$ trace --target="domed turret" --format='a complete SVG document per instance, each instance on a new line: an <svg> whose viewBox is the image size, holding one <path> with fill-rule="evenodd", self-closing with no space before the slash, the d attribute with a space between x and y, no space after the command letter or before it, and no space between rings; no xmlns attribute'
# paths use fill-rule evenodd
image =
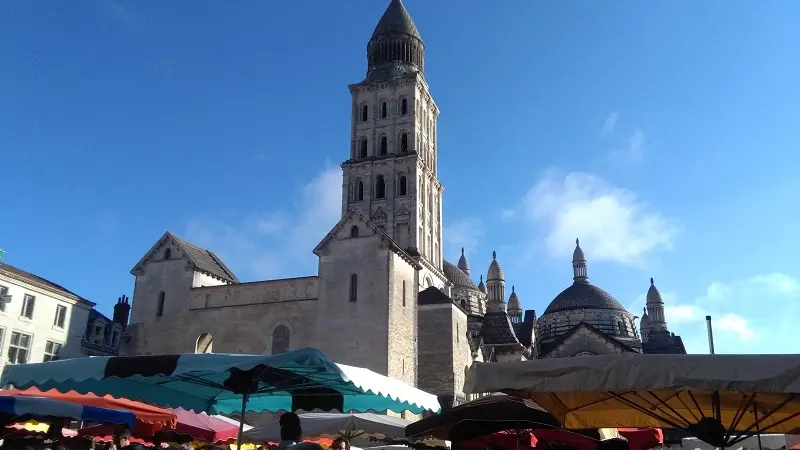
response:
<svg viewBox="0 0 800 450"><path fill-rule="evenodd" d="M515 286L512 285L512 292L508 299L507 306L508 315L513 323L517 323L522 321L522 315L523 311L517 294L515 291Z"/></svg>
<svg viewBox="0 0 800 450"><path fill-rule="evenodd" d="M651 276L650 281L651 284L648 290L646 298L647 304L663 304L663 300L660 291L654 286L654 280Z"/></svg>
<svg viewBox="0 0 800 450"><path fill-rule="evenodd" d="M493 281L504 281L504 274L497 260L496 253L494 250L492 255L493 259L490 265L489 269L487 273L487 277L486 281L489 283Z"/></svg>
<svg viewBox="0 0 800 450"><path fill-rule="evenodd" d="M654 284L654 280L651 276L650 283L651 283L646 296L646 311L648 315L648 324L650 328L665 330L667 329L667 325L665 317L665 309L663 300L660 292ZM639 327L643 329L644 331L644 327Z"/></svg>
<svg viewBox="0 0 800 450"><path fill-rule="evenodd" d="M486 294L487 292L485 284L484 285L483 275L480 275L480 279L479 283L478 288L482 293Z"/></svg>
<svg viewBox="0 0 800 450"><path fill-rule="evenodd" d="M424 44L414 23L401 0L392 0L377 25L367 46L368 66L367 80L381 80L418 72L423 72L424 64Z"/></svg>
<svg viewBox="0 0 800 450"><path fill-rule="evenodd" d="M588 282L588 271L587 262L583 251L580 246L578 237L576 239L576 247L573 253L573 264L574 280L577 281Z"/></svg>
<svg viewBox="0 0 800 450"><path fill-rule="evenodd" d="M458 268L462 270L465 274L470 275L470 265L465 255L465 251L463 247L461 249L461 255L458 261Z"/></svg>

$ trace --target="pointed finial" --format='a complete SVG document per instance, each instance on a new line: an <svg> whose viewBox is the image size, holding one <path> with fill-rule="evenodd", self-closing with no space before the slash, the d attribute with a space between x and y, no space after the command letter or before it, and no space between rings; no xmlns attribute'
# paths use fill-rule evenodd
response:
<svg viewBox="0 0 800 450"><path fill-rule="evenodd" d="M461 255L464 256L465 252L465 250L463 246L461 249Z"/></svg>
<svg viewBox="0 0 800 450"><path fill-rule="evenodd" d="M647 313L647 311L646 307L643 307L643 312L646 316Z"/></svg>
<svg viewBox="0 0 800 450"><path fill-rule="evenodd" d="M654 285L654 280L651 276L650 280L651 286Z"/></svg>
<svg viewBox="0 0 800 450"><path fill-rule="evenodd" d="M481 273L480 278L481 283L483 280L483 276Z"/></svg>
<svg viewBox="0 0 800 450"><path fill-rule="evenodd" d="M580 247L578 246L580 245L579 243L579 238L576 238L576 246Z"/></svg>
<svg viewBox="0 0 800 450"><path fill-rule="evenodd" d="M493 256L493 260L496 260L496 251L493 251L492 256Z"/></svg>
<svg viewBox="0 0 800 450"><path fill-rule="evenodd" d="M512 285L512 293L515 293L515 287L516 286Z"/></svg>

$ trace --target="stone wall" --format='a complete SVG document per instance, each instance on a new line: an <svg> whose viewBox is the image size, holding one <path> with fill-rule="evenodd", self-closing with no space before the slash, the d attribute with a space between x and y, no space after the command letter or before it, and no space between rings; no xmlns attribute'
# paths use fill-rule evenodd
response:
<svg viewBox="0 0 800 450"><path fill-rule="evenodd" d="M420 305L418 313L419 317L419 353L418 386L422 390L438 395L463 396L463 387L465 375L465 370L471 363L471 353L467 337L467 315L457 307L451 304Z"/></svg>
<svg viewBox="0 0 800 450"><path fill-rule="evenodd" d="M390 285L389 300L388 336L389 368L388 375L392 377L403 381L413 386L417 386L417 356L418 334L417 323L418 319L416 302L418 287L415 282L415 268L395 253L390 253L390 260L389 281Z"/></svg>

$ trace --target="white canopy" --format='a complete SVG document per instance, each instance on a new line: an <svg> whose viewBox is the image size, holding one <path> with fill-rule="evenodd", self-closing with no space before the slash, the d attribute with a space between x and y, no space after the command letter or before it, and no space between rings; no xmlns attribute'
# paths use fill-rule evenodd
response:
<svg viewBox="0 0 800 450"><path fill-rule="evenodd" d="M412 422L401 418L370 413L356 413L352 414L332 413L308 413L299 415L303 438L316 438L325 437L334 438L342 436L349 438L360 436L370 436L380 438L397 439L405 437L405 427ZM243 441L257 443L270 441L275 442L280 441L280 425L278 421L272 421L243 433Z"/></svg>

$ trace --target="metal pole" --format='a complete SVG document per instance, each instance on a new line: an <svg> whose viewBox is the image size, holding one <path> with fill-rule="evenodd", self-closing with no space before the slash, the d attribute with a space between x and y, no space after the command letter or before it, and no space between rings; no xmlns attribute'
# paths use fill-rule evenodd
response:
<svg viewBox="0 0 800 450"><path fill-rule="evenodd" d="M758 414L757 408L757 404L755 402L753 406L754 419L756 427L756 433L758 444L758 450L762 450L761 432L760 429Z"/></svg>
<svg viewBox="0 0 800 450"><path fill-rule="evenodd" d="M711 320L711 316L707 314L706 318L708 337L709 351L711 355L715 354L713 335L712 325Z"/></svg>

